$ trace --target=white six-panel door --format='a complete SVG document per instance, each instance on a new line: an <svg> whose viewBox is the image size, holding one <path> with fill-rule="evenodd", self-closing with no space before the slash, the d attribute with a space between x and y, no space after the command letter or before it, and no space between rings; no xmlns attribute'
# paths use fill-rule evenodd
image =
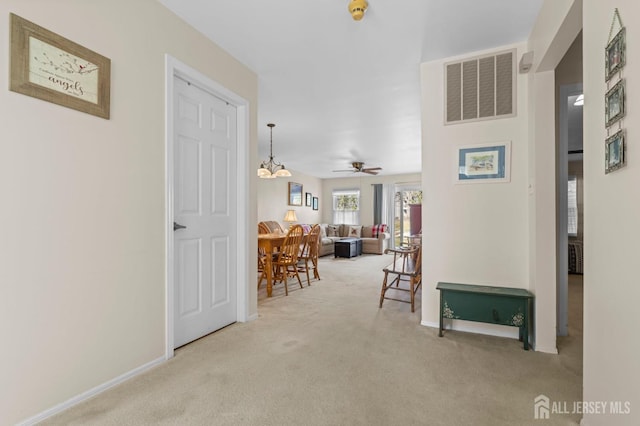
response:
<svg viewBox="0 0 640 426"><path fill-rule="evenodd" d="M181 346L236 321L237 316L236 265L236 239L237 231L235 179L237 138L236 131L236 108L178 77L174 77L174 225L187 227L174 230L174 347Z"/></svg>

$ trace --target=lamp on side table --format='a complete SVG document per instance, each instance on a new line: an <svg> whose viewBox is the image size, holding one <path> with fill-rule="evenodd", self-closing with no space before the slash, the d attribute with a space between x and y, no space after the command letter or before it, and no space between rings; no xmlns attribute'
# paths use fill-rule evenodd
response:
<svg viewBox="0 0 640 426"><path fill-rule="evenodd" d="M293 224L293 223L298 221L295 210L288 210L285 215L285 216L283 220L284 222L289 224L290 229Z"/></svg>

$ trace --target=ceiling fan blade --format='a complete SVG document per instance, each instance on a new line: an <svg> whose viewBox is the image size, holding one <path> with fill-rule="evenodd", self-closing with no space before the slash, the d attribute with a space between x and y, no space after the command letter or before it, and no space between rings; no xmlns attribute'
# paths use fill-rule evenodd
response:
<svg viewBox="0 0 640 426"><path fill-rule="evenodd" d="M353 169L345 170L333 170L333 172L339 172L366 173L372 175L377 175L379 170L383 170L382 169L381 167L363 168L364 162L354 161L352 164Z"/></svg>

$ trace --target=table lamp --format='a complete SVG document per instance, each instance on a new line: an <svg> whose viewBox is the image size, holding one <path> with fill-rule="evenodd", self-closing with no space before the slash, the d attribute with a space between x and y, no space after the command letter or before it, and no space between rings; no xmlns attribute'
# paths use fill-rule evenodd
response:
<svg viewBox="0 0 640 426"><path fill-rule="evenodd" d="M289 228L291 228L292 224L298 220L296 216L295 210L288 210L286 213L284 218L283 221L289 224Z"/></svg>

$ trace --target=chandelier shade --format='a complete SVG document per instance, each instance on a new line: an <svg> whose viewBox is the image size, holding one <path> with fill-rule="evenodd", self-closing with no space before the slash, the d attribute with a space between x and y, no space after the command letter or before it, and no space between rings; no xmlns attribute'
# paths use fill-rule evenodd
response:
<svg viewBox="0 0 640 426"><path fill-rule="evenodd" d="M288 177L292 176L290 172L286 169L284 165L275 161L273 156L272 147L273 144L272 139L272 135L273 127L275 127L275 124L271 123L266 124L270 129L270 152L268 161L263 161L257 171L257 177L264 179L272 179L278 177Z"/></svg>

